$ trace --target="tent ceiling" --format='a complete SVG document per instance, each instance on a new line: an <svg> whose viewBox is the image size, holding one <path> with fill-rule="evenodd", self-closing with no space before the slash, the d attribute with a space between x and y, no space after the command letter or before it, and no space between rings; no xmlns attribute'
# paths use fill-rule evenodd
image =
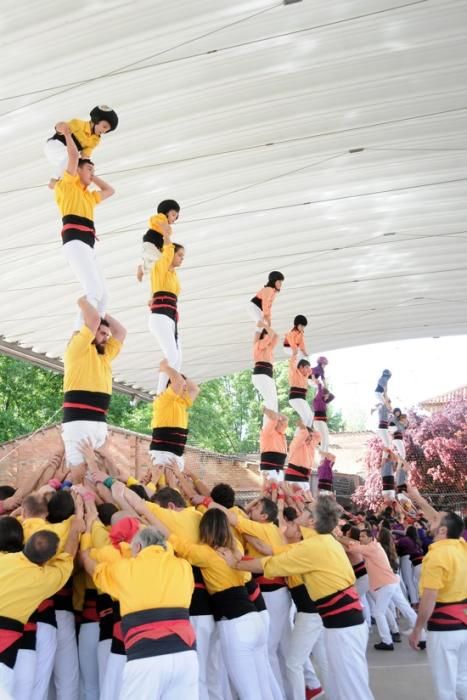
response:
<svg viewBox="0 0 467 700"><path fill-rule="evenodd" d="M186 245L180 309L185 371L200 381L251 366L252 324L245 315L245 302L263 285L270 269L282 269L287 279L274 308L274 324L279 332L287 331L296 312L309 316L309 345L314 352L379 341L466 332L467 266L467 80L466 3L462 0L309 0L286 6L274 0L175 0L171 2L100 0L65 3L54 0L17 3L7 0L2 7L0 128L3 156L0 195L2 207L0 332L4 338L52 358L61 356L69 333L80 289L62 258L59 217L46 183L49 172L41 148L56 121L86 114L94 104L110 103L120 114L119 130L105 137L95 156L98 172L116 187L117 194L97 209L98 251L108 281L112 312L129 327L127 346L116 364L115 377L133 387L153 391L160 354L147 329L147 284L138 285L134 275L147 219L160 199L173 196L184 205L174 238Z"/></svg>

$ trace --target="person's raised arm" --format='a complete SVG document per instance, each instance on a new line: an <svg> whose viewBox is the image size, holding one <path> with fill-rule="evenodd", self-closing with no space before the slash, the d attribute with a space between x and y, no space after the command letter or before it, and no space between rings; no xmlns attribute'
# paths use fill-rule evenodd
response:
<svg viewBox="0 0 467 700"><path fill-rule="evenodd" d="M205 497L210 497L210 490L203 480L199 478L190 470L185 467L184 471L184 475L192 479L195 488L198 493Z"/></svg>
<svg viewBox="0 0 467 700"><path fill-rule="evenodd" d="M198 396L200 392L200 387L192 380L187 378L186 383L186 390L192 402L194 402Z"/></svg>
<svg viewBox="0 0 467 700"><path fill-rule="evenodd" d="M441 514L432 507L425 498L421 495L416 487L407 484L407 491L408 495L412 501L424 514L428 521L432 524L440 519Z"/></svg>
<svg viewBox="0 0 467 700"><path fill-rule="evenodd" d="M78 305L83 315L84 323L89 330L95 335L99 327L101 320L98 310L91 304L90 304L85 296L83 296L78 299Z"/></svg>
<svg viewBox="0 0 467 700"><path fill-rule="evenodd" d="M78 550L81 534L85 532L86 528L84 520L84 509L82 500L80 496L77 496L75 500L75 514L72 518L69 533L63 549L64 552L69 554L74 558Z"/></svg>
<svg viewBox="0 0 467 700"><path fill-rule="evenodd" d="M92 182L99 187L101 201L102 201L112 196L115 192L114 188L102 179L96 175L92 175Z"/></svg>
<svg viewBox="0 0 467 700"><path fill-rule="evenodd" d="M125 339L127 332L124 326L118 321L113 317L106 313L105 320L109 323L109 327L113 338L122 343Z"/></svg>
<svg viewBox="0 0 467 700"><path fill-rule="evenodd" d="M162 359L160 363L160 370L168 375L170 380L172 390L178 395L182 395L185 391L186 383L184 379L181 374L171 367L166 359Z"/></svg>
<svg viewBox="0 0 467 700"><path fill-rule="evenodd" d="M71 130L66 122L59 122L54 128L65 137L65 143L66 145L68 158L66 170L70 175L74 176L76 175L79 161L79 151L72 137Z"/></svg>

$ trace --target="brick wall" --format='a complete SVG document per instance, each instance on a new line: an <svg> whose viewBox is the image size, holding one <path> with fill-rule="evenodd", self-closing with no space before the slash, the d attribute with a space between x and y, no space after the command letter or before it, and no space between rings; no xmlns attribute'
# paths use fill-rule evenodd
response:
<svg viewBox="0 0 467 700"><path fill-rule="evenodd" d="M46 461L48 457L62 449L62 443L59 424L37 432L0 445L0 484L10 484L15 485L26 471L35 470ZM221 455L197 448L187 447L185 454L186 465L195 472L210 486L221 481L226 481L237 491L258 492L261 486L258 464L253 462L246 462L239 458ZM138 473L143 466L150 464L148 452L151 437L109 426L113 453L116 463L130 469L132 473Z"/></svg>

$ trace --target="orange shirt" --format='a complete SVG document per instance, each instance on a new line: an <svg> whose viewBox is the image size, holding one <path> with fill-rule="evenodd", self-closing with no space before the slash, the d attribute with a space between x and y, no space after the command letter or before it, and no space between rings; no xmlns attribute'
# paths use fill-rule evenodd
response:
<svg viewBox="0 0 467 700"><path fill-rule="evenodd" d="M277 429L276 425L276 421L268 419L268 421L262 429L260 433L260 452L276 452L286 454L287 452L287 442L285 433Z"/></svg>
<svg viewBox="0 0 467 700"><path fill-rule="evenodd" d="M263 287L254 295L258 298L262 300L262 307L263 315L268 316L272 313L271 312L272 304L277 294L277 289L270 287Z"/></svg>
<svg viewBox="0 0 467 700"><path fill-rule="evenodd" d="M320 434L313 432L310 442L306 442L310 432L305 428L300 428L298 433L294 437L289 447L288 463L310 469L314 468L314 454L315 448L320 441Z"/></svg>
<svg viewBox="0 0 467 700"><path fill-rule="evenodd" d="M292 350L299 349L304 353L306 352L305 345L304 336L304 332L296 328L294 328L286 334L285 339L286 343L283 344L288 344Z"/></svg>
<svg viewBox="0 0 467 700"><path fill-rule="evenodd" d="M349 550L362 555L368 572L370 590L374 591L385 585L397 583L399 579L393 571L391 567L386 553L380 543L373 541L365 545L353 541L349 546Z"/></svg>
<svg viewBox="0 0 467 700"><path fill-rule="evenodd" d="M277 336L272 337L268 334L260 340L254 341L253 348L253 357L255 362L266 362L272 364L273 362L273 352L278 340Z"/></svg>
<svg viewBox="0 0 467 700"><path fill-rule="evenodd" d="M289 384L291 387L295 387L304 389L308 389L308 382L309 376L305 376L298 370L297 365L297 361L296 357L291 357L289 361L289 368L288 372Z"/></svg>

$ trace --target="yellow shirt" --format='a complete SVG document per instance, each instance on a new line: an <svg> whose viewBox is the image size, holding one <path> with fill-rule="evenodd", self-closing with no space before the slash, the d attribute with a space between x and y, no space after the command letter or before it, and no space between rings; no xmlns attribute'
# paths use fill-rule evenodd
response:
<svg viewBox="0 0 467 700"><path fill-rule="evenodd" d="M162 213L158 213L150 217L148 227L154 231L162 234L163 233L162 229L161 224L166 223L167 225L168 220L166 215ZM169 230L169 238L172 234L172 230L169 225L170 232Z"/></svg>
<svg viewBox="0 0 467 700"><path fill-rule="evenodd" d="M262 523L251 520L245 517L239 516L235 528L240 534L253 536L267 543L273 547L278 546L283 546L284 542L279 529L274 523ZM264 556L254 548L248 541L246 544L246 549L247 555L257 558Z"/></svg>
<svg viewBox="0 0 467 700"><path fill-rule="evenodd" d="M90 158L93 150L95 148L100 144L100 136L92 132L91 122L77 119L73 119L67 122L67 123L73 136L75 136L81 147L81 158Z"/></svg>
<svg viewBox="0 0 467 700"><path fill-rule="evenodd" d="M161 507L157 504L150 502L146 502L146 507L169 529L171 533L192 543L199 543L199 525L202 515L194 507L188 507L179 511Z"/></svg>
<svg viewBox="0 0 467 700"><path fill-rule="evenodd" d="M178 555L188 560L190 564L201 569L208 593L212 595L230 588L244 585L246 581L250 579L250 576L244 572L232 569L218 553L213 548L206 544L194 544L185 539L172 534L169 539L175 550ZM238 548L241 549L240 543L236 541Z"/></svg>
<svg viewBox="0 0 467 700"><path fill-rule="evenodd" d="M119 600L122 617L130 613L153 608L189 608L194 587L194 581L191 566L183 559L175 557L171 546L167 543L167 550L157 545L146 547L136 557L128 558L121 558L115 562L98 564L94 573L94 582L99 589Z"/></svg>
<svg viewBox="0 0 467 700"><path fill-rule="evenodd" d="M165 391L154 399L153 404L152 428L171 427L179 427L184 429L188 429L188 409L193 404L192 400L187 392L181 396L175 393L170 385Z"/></svg>
<svg viewBox="0 0 467 700"><path fill-rule="evenodd" d="M169 270L173 262L175 247L172 243L168 245L164 245L162 253L158 260L154 263L151 272L151 288L153 294L157 292L164 291L174 294L178 297L180 293L180 285L176 270Z"/></svg>
<svg viewBox="0 0 467 700"><path fill-rule="evenodd" d="M317 534L291 546L286 552L270 557L262 558L264 569L264 575L270 578L281 576L301 575L311 599L317 601L335 592L343 590L354 584L355 576L352 567L344 550L340 543L330 534L322 535Z"/></svg>
<svg viewBox="0 0 467 700"><path fill-rule="evenodd" d="M0 553L0 616L12 618L24 624L42 602L53 595L63 587L71 576L73 569L73 558L67 553L59 554L42 566L30 562L23 553Z"/></svg>
<svg viewBox="0 0 467 700"><path fill-rule="evenodd" d="M71 517L62 522L53 524L48 522L44 519L35 517L27 518L22 521L25 542L36 532L40 530L45 530L53 532L59 537L59 543L58 554L62 551L65 544L68 538L71 524L72 516Z"/></svg>
<svg viewBox="0 0 467 700"><path fill-rule="evenodd" d="M119 353L122 346L121 342L112 337L107 341L104 354L100 356L92 342L95 337L87 326L83 326L79 332L72 337L65 351L64 358L65 371L64 376L64 391L79 390L112 394L112 377L111 362Z"/></svg>
<svg viewBox="0 0 467 700"><path fill-rule="evenodd" d="M80 216L92 221L94 220L94 212L95 206L101 202L101 191L89 191L80 181L79 175L72 175L66 170L62 177L56 184L54 190L56 203L60 212L62 217L69 215Z"/></svg>
<svg viewBox="0 0 467 700"><path fill-rule="evenodd" d="M428 552L423 559L419 586L421 595L425 588L438 590L437 602L447 603L452 602L461 602L467 598L467 544L464 540L444 539L429 545Z"/></svg>

